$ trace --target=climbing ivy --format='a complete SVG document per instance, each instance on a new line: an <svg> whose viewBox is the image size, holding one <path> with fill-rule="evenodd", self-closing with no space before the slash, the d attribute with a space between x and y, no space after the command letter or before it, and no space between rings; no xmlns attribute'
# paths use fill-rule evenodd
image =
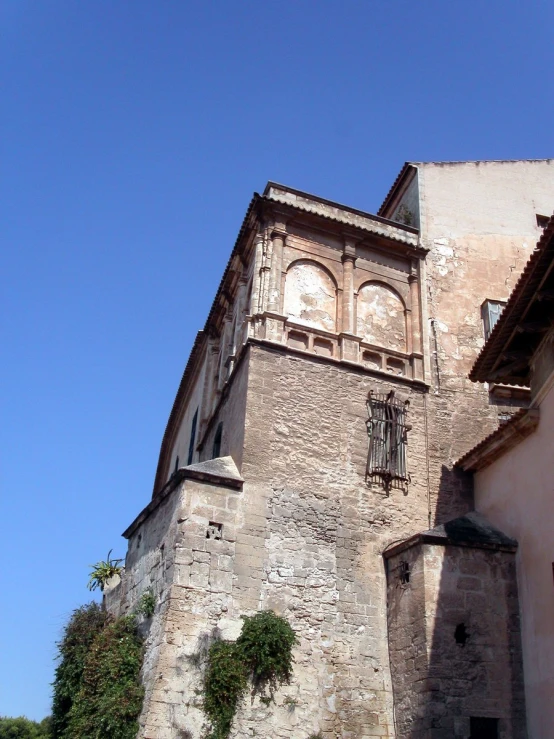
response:
<svg viewBox="0 0 554 739"><path fill-rule="evenodd" d="M137 720L142 706L144 691L138 679L143 657L143 648L142 639L137 635L135 617L129 616L110 621L95 639L87 655L80 688L71 711L69 722L70 737L77 739L135 739L139 727Z"/></svg>
<svg viewBox="0 0 554 739"><path fill-rule="evenodd" d="M137 719L142 706L143 689L138 679L143 657L143 643L137 632L135 617L129 616L116 619L110 616L95 602L74 611L58 646L59 663L55 673L52 721L52 739L134 739L138 730Z"/></svg>
<svg viewBox="0 0 554 739"><path fill-rule="evenodd" d="M235 713L245 693L248 683L248 672L235 643L218 641L209 648L205 679L204 710L211 723L212 729L209 739L225 739L229 734Z"/></svg>
<svg viewBox="0 0 554 739"><path fill-rule="evenodd" d="M239 637L236 642L217 641L209 647L204 683L204 710L211 724L211 732L208 739L226 739L230 732L235 713L246 692L250 677L253 686L252 693L262 693L261 699L266 703L271 702L275 690L282 684L291 681L293 663L292 648L297 641L296 635L286 620L271 611L262 611L251 617L243 617L244 623Z"/></svg>
<svg viewBox="0 0 554 739"><path fill-rule="evenodd" d="M52 734L55 739L69 737L68 728L69 715L76 697L79 692L86 659L92 644L106 623L107 614L98 603L93 602L76 609L72 614L64 630L61 641L57 644L58 650L58 664L53 685L52 728Z"/></svg>

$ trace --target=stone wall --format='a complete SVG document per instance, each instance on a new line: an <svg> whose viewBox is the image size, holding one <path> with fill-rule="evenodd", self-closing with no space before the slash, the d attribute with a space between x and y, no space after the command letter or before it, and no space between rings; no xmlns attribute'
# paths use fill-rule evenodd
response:
<svg viewBox="0 0 554 739"><path fill-rule="evenodd" d="M305 739L311 731L321 731L324 738L394 736L386 635L386 602L382 550L390 543L427 527L428 502L424 394L420 388L391 378L390 382L332 361L284 353L277 348L251 346L244 454L242 472L245 482L238 522L233 596L243 612L269 607L288 618L301 639L291 691L298 704L290 718L306 717L294 728L280 734L280 719L267 710L267 718L258 718L257 731L262 735ZM387 392L395 386L399 397L410 399L408 457L411 482L407 491L393 488L388 496L380 485L368 486L365 479L368 446L366 398L369 390ZM246 723L239 717L237 736L246 736Z"/></svg>
<svg viewBox="0 0 554 739"><path fill-rule="evenodd" d="M513 553L474 548L419 543L388 559L388 610L389 644L394 691L397 739L468 739L470 735L470 717L498 719L498 739L524 739L526 735L515 560ZM405 567L409 568L409 581L405 582Z"/></svg>
<svg viewBox="0 0 554 739"><path fill-rule="evenodd" d="M216 466L227 463L235 473L230 485L197 465L191 474L199 474L203 479L183 479L178 475L173 489L168 491L162 501L150 504L131 528L125 570L120 584L105 594L107 608L113 613L128 613L135 607L141 594L151 587L156 598L156 608L153 618L142 622L141 628L146 637L146 650L142 676L146 691L138 738L143 739L176 739L187 735L199 739L205 734L205 718L201 707L202 679L201 660L207 646L214 637L236 638L241 628L239 614L233 607L231 597L240 478L232 460L217 460Z"/></svg>

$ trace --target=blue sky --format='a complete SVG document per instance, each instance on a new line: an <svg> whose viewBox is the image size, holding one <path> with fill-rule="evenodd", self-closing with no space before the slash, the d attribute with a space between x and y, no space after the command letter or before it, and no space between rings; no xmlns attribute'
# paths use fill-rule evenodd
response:
<svg viewBox="0 0 554 739"><path fill-rule="evenodd" d="M149 499L163 430L195 332L204 320L253 190L261 191L269 179L375 212L404 161L554 157L552 94L554 4L546 0L417 1L329 0L110 1L4 0L0 3L2 90L2 307L1 417L2 575L0 713L40 719L48 713L56 640L71 610L90 599L86 586L89 564L105 557L109 549L124 557L123 531Z"/></svg>

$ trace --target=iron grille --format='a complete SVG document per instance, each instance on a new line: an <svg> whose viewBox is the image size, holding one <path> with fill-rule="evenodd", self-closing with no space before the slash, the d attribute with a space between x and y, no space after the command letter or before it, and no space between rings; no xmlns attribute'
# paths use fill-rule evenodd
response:
<svg viewBox="0 0 554 739"><path fill-rule="evenodd" d="M367 405L369 417L367 423L369 442L369 447L367 467L367 476L380 478L388 493L393 482L404 483L408 481L406 461L407 433L411 428L406 422L409 401L400 401L395 396L394 389L387 394L374 394L370 391L368 395Z"/></svg>

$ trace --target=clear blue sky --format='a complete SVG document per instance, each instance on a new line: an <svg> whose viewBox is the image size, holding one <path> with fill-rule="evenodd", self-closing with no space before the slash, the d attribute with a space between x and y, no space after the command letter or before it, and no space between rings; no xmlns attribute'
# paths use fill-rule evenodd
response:
<svg viewBox="0 0 554 739"><path fill-rule="evenodd" d="M49 710L55 642L70 611L90 598L86 586L89 563L102 559L110 549L124 557L123 530L149 500L162 433L195 332L204 320L252 192L270 179L375 212L404 161L553 157L554 4L549 0L379 1L361 0L78 1L1 0L2 149L2 361L0 365L2 402L2 573L0 713L41 719Z"/></svg>

